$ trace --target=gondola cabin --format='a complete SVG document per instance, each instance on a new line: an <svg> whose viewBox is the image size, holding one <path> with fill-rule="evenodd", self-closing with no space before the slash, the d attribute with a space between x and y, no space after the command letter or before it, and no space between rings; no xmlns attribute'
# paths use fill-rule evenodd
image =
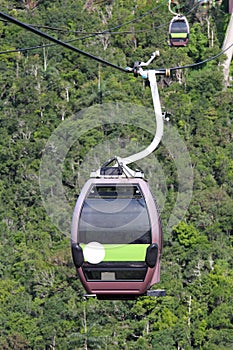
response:
<svg viewBox="0 0 233 350"><path fill-rule="evenodd" d="M100 299L110 299L114 298L121 299L130 299L145 294L149 288L160 280L160 256L162 248L162 231L159 213L146 181L141 178L90 178L84 186L78 198L74 211L72 223L71 240L72 257L82 284L88 294L94 294Z"/></svg>
<svg viewBox="0 0 233 350"><path fill-rule="evenodd" d="M178 15L173 18L170 23L169 30L169 42L170 46L183 47L187 45L188 43L190 30L189 29L189 25L187 20L186 17Z"/></svg>

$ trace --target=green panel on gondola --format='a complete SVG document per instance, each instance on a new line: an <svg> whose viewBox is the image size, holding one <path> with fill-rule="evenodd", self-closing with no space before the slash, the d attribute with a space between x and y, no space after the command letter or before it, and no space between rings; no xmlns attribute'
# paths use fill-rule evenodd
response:
<svg viewBox="0 0 233 350"><path fill-rule="evenodd" d="M170 35L172 36L170 37L174 39L175 38L183 38L181 39L186 38L187 38L187 33L171 33Z"/></svg>
<svg viewBox="0 0 233 350"><path fill-rule="evenodd" d="M103 262L113 261L118 262L125 261L145 261L146 254L146 250L149 245L150 244L123 244L125 245L119 244L103 244L102 246L104 247L105 251L105 256L103 260ZM84 251L85 245L85 244L80 244L80 245Z"/></svg>

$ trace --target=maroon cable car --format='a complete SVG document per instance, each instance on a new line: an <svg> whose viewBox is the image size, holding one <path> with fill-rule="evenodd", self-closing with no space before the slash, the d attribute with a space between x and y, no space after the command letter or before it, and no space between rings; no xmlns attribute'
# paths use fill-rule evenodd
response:
<svg viewBox="0 0 233 350"><path fill-rule="evenodd" d="M128 299L142 295L154 284L160 281L160 256L162 248L162 229L158 210L146 181L139 178L132 179L116 177L110 178L94 178L87 181L80 194L74 210L72 225L71 242L73 260L82 283L88 294L95 294L99 299L112 298L124 298Z"/></svg>
<svg viewBox="0 0 233 350"><path fill-rule="evenodd" d="M147 75L149 80L152 94L157 126L155 136L151 143L146 149L126 158L115 157L107 162L97 171L91 177L84 186L78 198L73 215L71 234L71 247L74 264L81 281L87 293L91 295L95 295L100 299L131 299L143 295L152 295L159 296L165 295L165 291L148 290L151 286L160 281L160 259L162 248L162 227L158 209L142 172L134 171L127 166L148 155L158 146L163 134L163 119L155 75L156 71L145 72L139 69L139 73L143 76ZM140 65L148 65L158 53L153 53L149 61ZM114 162L113 166L109 165Z"/></svg>
<svg viewBox="0 0 233 350"><path fill-rule="evenodd" d="M182 47L187 46L189 39L190 30L189 28L189 24L186 17L181 15L176 15L171 21L169 27L169 42L171 46Z"/></svg>

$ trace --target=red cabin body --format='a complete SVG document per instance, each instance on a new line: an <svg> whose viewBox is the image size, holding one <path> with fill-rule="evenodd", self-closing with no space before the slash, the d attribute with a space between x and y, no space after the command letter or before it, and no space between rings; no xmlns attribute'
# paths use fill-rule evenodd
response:
<svg viewBox="0 0 233 350"><path fill-rule="evenodd" d="M74 263L83 286L88 294L95 294L100 298L130 298L145 294L149 288L160 280L160 258L162 247L162 228L158 209L150 191L147 182L141 178L118 178L97 178L89 179L82 189L76 204L73 215L71 237L72 254Z"/></svg>

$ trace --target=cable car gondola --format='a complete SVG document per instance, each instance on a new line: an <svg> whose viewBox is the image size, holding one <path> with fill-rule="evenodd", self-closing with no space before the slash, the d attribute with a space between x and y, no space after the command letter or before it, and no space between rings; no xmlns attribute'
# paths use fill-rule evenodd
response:
<svg viewBox="0 0 233 350"><path fill-rule="evenodd" d="M129 297L142 295L154 284L160 281L160 264L159 260L162 247L162 230L158 210L149 189L147 182L142 179L132 179L116 177L107 179L97 178L89 179L83 188L79 196L74 212L72 226L72 255L79 276L84 287L89 294L95 294L100 298L115 296L125 296Z"/></svg>
<svg viewBox="0 0 233 350"><path fill-rule="evenodd" d="M189 25L187 20L185 16L179 15L177 15L171 20L169 28L169 41L171 46L182 47L186 46L188 43L190 30L189 29Z"/></svg>
<svg viewBox="0 0 233 350"><path fill-rule="evenodd" d="M131 299L143 295L164 295L164 291L148 291L150 287L160 281L160 257L162 249L162 228L158 209L149 188L147 181L145 181L143 172L133 170L126 165L148 156L158 145L163 135L163 119L155 75L156 71L149 70L145 72L139 67L149 64L158 53L155 51L147 63L141 62L137 67L139 74L149 79L152 94L157 126L155 136L151 143L146 149L126 158L115 157L111 159L95 172L91 174L91 178L86 182L77 200L73 215L71 234L71 247L73 260L82 284L89 295L96 295L98 299Z"/></svg>

